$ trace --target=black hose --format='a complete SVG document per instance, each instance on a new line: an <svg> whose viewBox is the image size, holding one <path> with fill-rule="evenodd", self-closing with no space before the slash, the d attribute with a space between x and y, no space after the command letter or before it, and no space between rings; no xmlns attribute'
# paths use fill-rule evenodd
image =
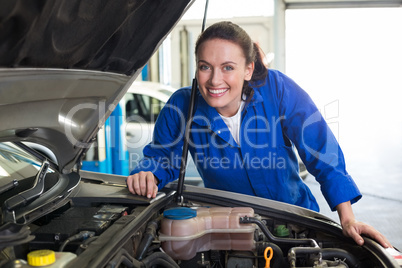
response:
<svg viewBox="0 0 402 268"><path fill-rule="evenodd" d="M166 267L179 268L179 266L170 256L165 253L161 252L156 252L158 253L154 253L142 260L142 264L143 264L145 268L149 267L153 267L155 265L159 265L163 267Z"/></svg>
<svg viewBox="0 0 402 268"><path fill-rule="evenodd" d="M240 223L246 224L249 223L253 223L257 225L265 235L271 242L289 245L309 245L310 247L302 248L304 247L296 247L292 248L294 255L297 253L307 253L311 254L313 253L322 254L321 259L328 260L337 258L343 260L349 267L353 268L357 268L361 267L360 261L354 256L348 252L344 250L335 248L329 248L325 249L319 248L317 242L312 239L302 239L282 238L274 237L265 224L264 224L258 219L253 217L249 217L240 217ZM274 249L275 248L270 245Z"/></svg>
<svg viewBox="0 0 402 268"><path fill-rule="evenodd" d="M157 266L157 267L174 268L179 268L179 266L170 256L163 252L159 252L153 253L146 257L141 261L139 261L130 256L130 255L126 250L122 248L107 265L106 268L113 268L120 267L121 264L128 268L149 268Z"/></svg>
<svg viewBox="0 0 402 268"><path fill-rule="evenodd" d="M126 249L122 248L116 253L116 254L108 263L105 267L108 268L113 268L120 267L122 263L126 268L139 268L143 267L143 264L135 259L130 255Z"/></svg>
<svg viewBox="0 0 402 268"><path fill-rule="evenodd" d="M144 257L147 252L149 247L152 243L155 240L158 227L158 222L156 221L150 221L147 225L146 230L138 248L137 253L136 260L141 261Z"/></svg>
<svg viewBox="0 0 402 268"><path fill-rule="evenodd" d="M246 217L240 217L239 222L242 224L246 224L253 223L257 225L265 235L271 242L289 245L308 245L314 247L318 247L318 245L315 240L311 239L301 239L283 238L275 237L263 223L258 219L253 217L249 217L245 216Z"/></svg>
<svg viewBox="0 0 402 268"><path fill-rule="evenodd" d="M359 260L353 255L347 251L342 249L332 248L328 248L326 249L322 249L322 257L324 260L339 259L346 263L349 267L350 268L357 268L361 267L361 264Z"/></svg>
<svg viewBox="0 0 402 268"><path fill-rule="evenodd" d="M79 240L83 239L84 240L85 240L94 236L95 234L95 232L91 231L81 231L81 232L70 237L66 239L60 247L59 250L59 252L63 252L65 247L66 247L68 243Z"/></svg>

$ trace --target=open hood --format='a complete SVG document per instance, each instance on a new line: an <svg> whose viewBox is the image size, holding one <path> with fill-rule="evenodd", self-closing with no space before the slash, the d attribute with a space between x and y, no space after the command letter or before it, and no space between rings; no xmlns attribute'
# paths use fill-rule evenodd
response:
<svg viewBox="0 0 402 268"><path fill-rule="evenodd" d="M81 153L87 149L97 132L155 51L192 2L191 0L128 0L106 1L98 0L84 1L80 0L32 1L16 1L0 0L1 9L0 14L0 141L28 141L44 145L54 152L61 172L67 173L73 168Z"/></svg>

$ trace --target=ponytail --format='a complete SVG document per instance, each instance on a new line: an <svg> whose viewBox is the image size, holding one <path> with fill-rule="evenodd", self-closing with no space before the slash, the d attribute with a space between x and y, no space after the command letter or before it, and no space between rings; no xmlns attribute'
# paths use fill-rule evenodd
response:
<svg viewBox="0 0 402 268"><path fill-rule="evenodd" d="M243 94L245 94L247 98L252 96L254 92L252 87L259 87L264 85L265 83L265 79L267 75L268 71L267 66L265 65L263 60L264 56L263 52L259 46L255 43L253 43L254 57L254 71L250 81L244 81L243 90Z"/></svg>

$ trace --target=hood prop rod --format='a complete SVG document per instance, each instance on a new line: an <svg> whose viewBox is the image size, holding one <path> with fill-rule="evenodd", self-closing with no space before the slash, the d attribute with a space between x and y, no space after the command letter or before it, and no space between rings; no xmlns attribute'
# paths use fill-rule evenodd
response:
<svg viewBox="0 0 402 268"><path fill-rule="evenodd" d="M196 93L198 86L195 76L192 82L192 85L189 108L188 107L187 119L184 138L183 144L182 157L179 176L177 189L176 196L176 202L181 205L184 202L182 194L183 194L184 180L186 170L188 155L188 148L190 136L191 125L193 121L194 114L194 110L196 99ZM203 20L201 33L204 31L205 27L209 0L206 1Z"/></svg>

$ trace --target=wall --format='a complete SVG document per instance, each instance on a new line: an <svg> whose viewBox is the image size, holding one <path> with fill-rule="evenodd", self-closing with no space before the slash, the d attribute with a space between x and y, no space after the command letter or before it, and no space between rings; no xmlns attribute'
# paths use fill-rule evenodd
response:
<svg viewBox="0 0 402 268"><path fill-rule="evenodd" d="M190 85L195 73L195 64L194 49L196 40L201 32L202 20L181 20L170 35L168 42L170 42L171 52L171 85L176 88ZM248 18L231 18L230 21L239 25L248 32L252 39L254 41L258 43L269 59L272 58L273 46L274 46L273 39L273 34L272 17L250 17ZM189 38L188 45L188 58L184 60L186 63L182 66L180 51L180 33L183 29L187 30ZM207 21L206 27L220 20L212 19ZM182 85L182 74L188 77Z"/></svg>

